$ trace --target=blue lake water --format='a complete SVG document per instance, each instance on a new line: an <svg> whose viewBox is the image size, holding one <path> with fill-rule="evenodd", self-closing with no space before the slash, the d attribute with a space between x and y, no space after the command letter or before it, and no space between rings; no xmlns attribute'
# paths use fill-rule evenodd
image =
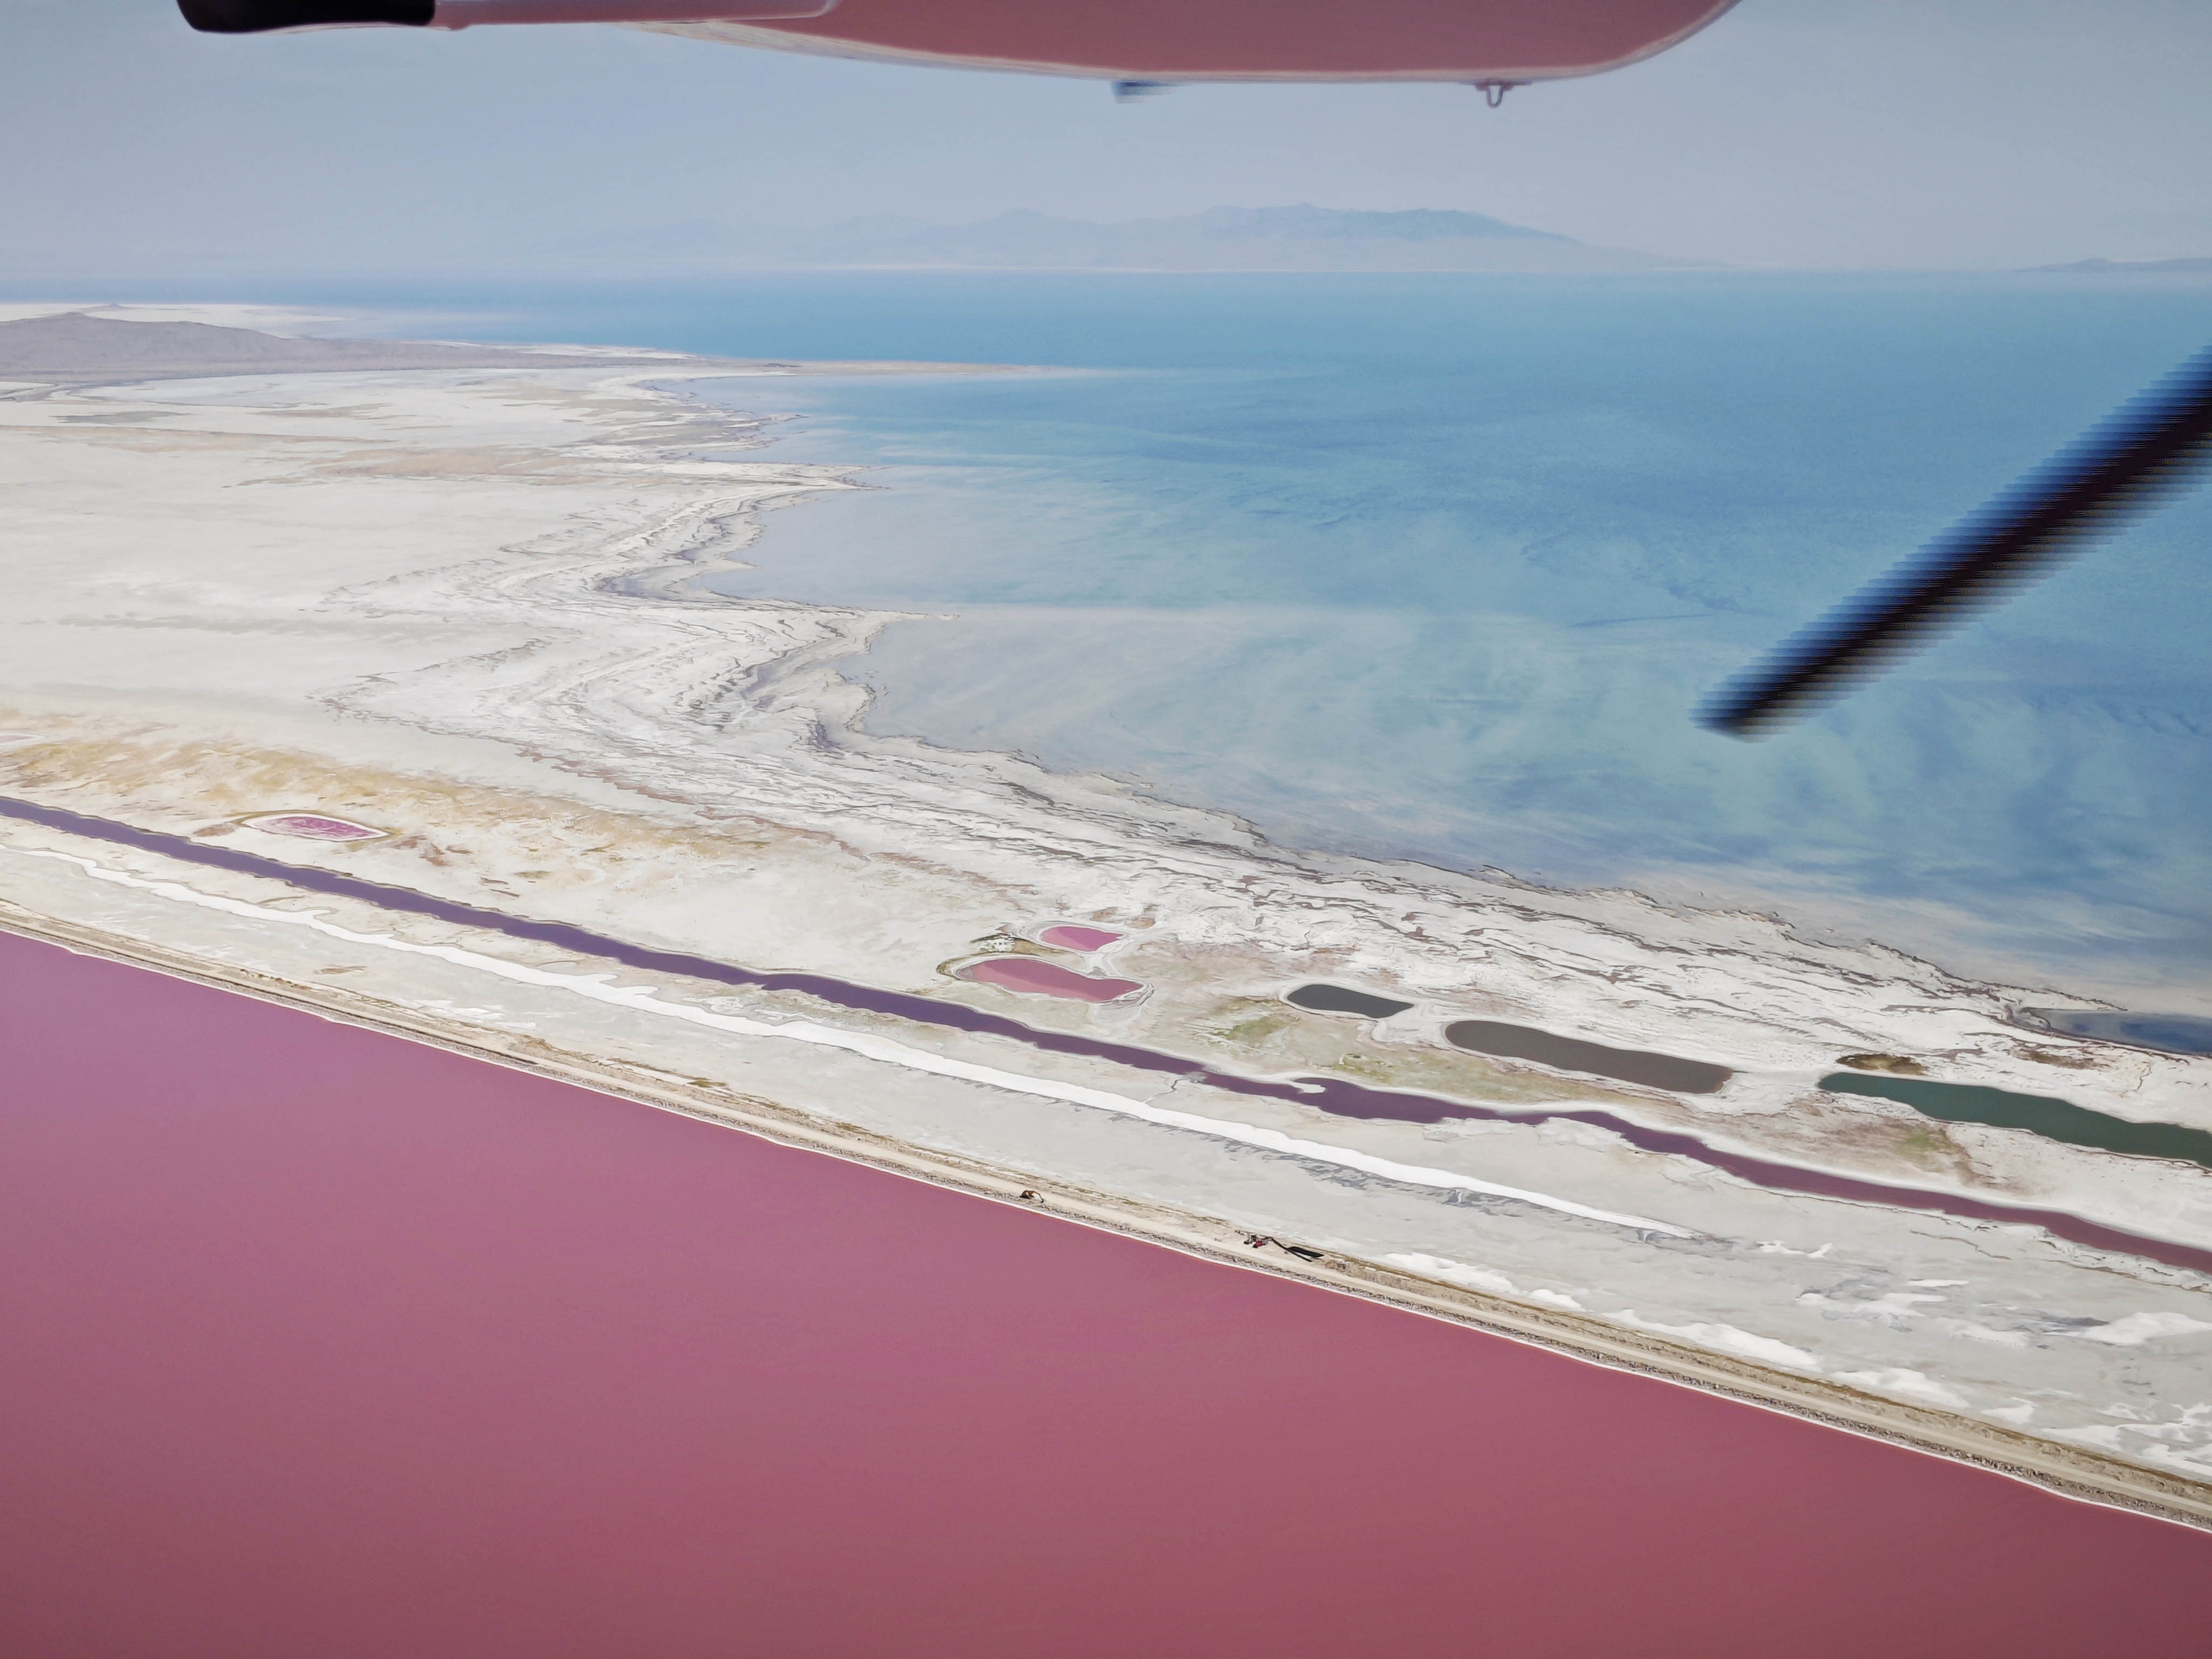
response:
<svg viewBox="0 0 2212 1659"><path fill-rule="evenodd" d="M864 465L869 489L781 514L732 591L920 611L850 671L878 689L871 727L1143 780L1167 795L1234 810L1287 842L1777 908L1814 929L1886 939L1950 965L2176 1011L2212 1012L2212 497L2181 501L1838 708L1769 742L1747 745L1698 730L1692 713L1711 686L2212 339L2212 287L2027 276L1914 278L1709 275L1596 278L854 274L765 276L690 287L267 295L440 312L453 336L616 342L752 356L1022 362L1093 372L1039 376L728 382L730 403L792 415L772 454Z"/></svg>

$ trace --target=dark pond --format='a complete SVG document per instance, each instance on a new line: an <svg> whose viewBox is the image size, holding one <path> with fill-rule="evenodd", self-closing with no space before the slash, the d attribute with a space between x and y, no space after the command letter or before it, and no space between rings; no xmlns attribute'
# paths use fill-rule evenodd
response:
<svg viewBox="0 0 2212 1659"><path fill-rule="evenodd" d="M1285 1000L1294 1006L1312 1012L1354 1014L1374 1019L1388 1018L1413 1006L1412 1003L1323 983L1312 983L1297 988L1286 994Z"/></svg>

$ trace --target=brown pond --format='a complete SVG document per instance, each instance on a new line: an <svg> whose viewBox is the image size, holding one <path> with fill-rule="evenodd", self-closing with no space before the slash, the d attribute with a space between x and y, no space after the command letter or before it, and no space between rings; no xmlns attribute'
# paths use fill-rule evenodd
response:
<svg viewBox="0 0 2212 1659"><path fill-rule="evenodd" d="M1469 1019L1454 1023L1444 1030L1446 1039L1462 1048L1498 1057L1524 1060L1558 1068L1603 1076L1680 1093L1713 1093L1735 1075L1729 1068L1653 1052L1618 1049L1514 1024Z"/></svg>

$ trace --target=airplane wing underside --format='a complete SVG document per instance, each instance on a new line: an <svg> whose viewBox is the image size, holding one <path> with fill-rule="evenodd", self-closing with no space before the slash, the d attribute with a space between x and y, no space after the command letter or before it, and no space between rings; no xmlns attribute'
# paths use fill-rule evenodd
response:
<svg viewBox="0 0 2212 1659"><path fill-rule="evenodd" d="M1118 0L1112 5L1008 4L1008 0L179 0L187 21L204 32L256 33L303 27L380 25L453 29L486 24L612 22L742 46L880 60L1135 81L1449 81L1496 86L1592 74L1638 62L1680 42L1726 11L1735 0L1359 0L1359 3L1285 6L1279 0Z"/></svg>

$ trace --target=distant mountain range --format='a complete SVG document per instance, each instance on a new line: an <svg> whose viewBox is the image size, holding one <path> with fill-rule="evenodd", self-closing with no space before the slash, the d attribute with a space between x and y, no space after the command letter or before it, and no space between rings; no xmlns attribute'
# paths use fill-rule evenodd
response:
<svg viewBox="0 0 2212 1659"><path fill-rule="evenodd" d="M1480 271L1533 273L1638 270L1685 266L1692 263L1591 245L1474 213L1434 210L1362 212L1303 205L1270 208L1218 207L1192 216L1097 223L1022 210L967 225L947 226L887 216L854 220L814 232L775 232L704 220L564 243L542 251L562 263L722 268L980 269L1210 271Z"/></svg>
<svg viewBox="0 0 2212 1659"><path fill-rule="evenodd" d="M2029 268L2037 272L2212 273L2212 257L2193 257L2142 261L2116 261L2106 258L2090 258L2063 264Z"/></svg>

